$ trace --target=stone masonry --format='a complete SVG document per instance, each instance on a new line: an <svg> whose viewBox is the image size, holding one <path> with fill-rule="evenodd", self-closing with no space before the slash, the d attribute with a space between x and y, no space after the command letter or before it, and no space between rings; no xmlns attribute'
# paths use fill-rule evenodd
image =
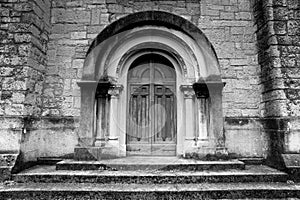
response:
<svg viewBox="0 0 300 200"><path fill-rule="evenodd" d="M52 116L79 116L80 106L80 97L79 88L76 83L81 77L81 71L86 53L90 43L103 28L121 17L134 12L150 10L157 10L170 12L181 16L197 25L207 36L216 50L222 68L223 78L227 84L224 90L224 111L228 120L228 138L240 137L241 143L228 142L229 151L239 151L242 155L251 156L262 156L266 155L265 135L260 130L259 118L263 111L261 104L261 87L259 77L260 70L257 59L256 37L252 9L249 1L242 0L236 1L122 1L78 1L53 1L52 18L51 17L52 31L50 37L48 53L48 62L45 91L45 112ZM243 120L243 126L231 124L237 120ZM244 148L245 144L249 146Z"/></svg>
<svg viewBox="0 0 300 200"><path fill-rule="evenodd" d="M46 0L38 0L34 1L26 0L21 2L12 0L2 0L0 6L0 19L1 23L0 28L0 77L1 81L0 120L0 130L1 134L0 141L0 153L19 152L23 147L29 138L27 137L26 130L30 125L32 118L40 116L43 110L42 105L43 99L42 97L45 71L47 63L47 44L49 39L50 27L50 1ZM7 166L10 166L8 162Z"/></svg>
<svg viewBox="0 0 300 200"><path fill-rule="evenodd" d="M299 111L299 83L298 67L300 60L299 38L300 6L298 0L270 0L266 1L234 0L176 0L172 1L160 0L21 0L2 0L0 4L0 77L1 81L0 120L0 151L21 152L23 162L35 161L39 156L69 156L77 143L77 130L80 113L80 91L77 83L81 78L83 63L90 44L93 40L106 26L122 17L132 13L150 10L166 11L180 16L192 22L202 30L213 45L219 59L223 80L226 84L223 93L223 105L225 121L226 143L229 152L242 157L259 157L266 158L270 155L276 158L283 152L300 152Z"/></svg>
<svg viewBox="0 0 300 200"><path fill-rule="evenodd" d="M270 148L270 157L276 160L280 156L277 154L288 153L299 153L299 104L299 65L300 47L299 38L300 28L299 30L300 19L299 15L300 9L300 2L295 0L279 1L256 1L254 8L256 21L259 51L259 62L261 66L261 80L263 87L262 93L263 95L263 102L265 109L264 118L265 116L265 129L271 139Z"/></svg>

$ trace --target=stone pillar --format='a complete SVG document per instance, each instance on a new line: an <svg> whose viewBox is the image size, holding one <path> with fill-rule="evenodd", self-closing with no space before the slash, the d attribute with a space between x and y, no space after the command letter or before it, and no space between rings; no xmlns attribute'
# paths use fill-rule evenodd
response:
<svg viewBox="0 0 300 200"><path fill-rule="evenodd" d="M109 103L109 99L108 90L112 84L106 81L102 82L92 81L82 81L77 83L81 88L81 112L79 134L79 146L75 147L74 154L75 159L80 160L99 160L108 158L110 155L106 153L110 151L106 147L106 142L104 137L108 135ZM96 112L96 108L98 111L102 109L104 116L100 116ZM95 105L100 102L101 105ZM100 122L99 119L105 120Z"/></svg>
<svg viewBox="0 0 300 200"><path fill-rule="evenodd" d="M222 108L222 91L225 84L220 81L207 81L206 83L209 93L211 103L210 107L211 111L210 111L212 118L210 121L210 127L214 128L213 129L213 134L215 139L216 149L216 153L227 154L227 151L225 147L225 139L224 126L224 122Z"/></svg>
<svg viewBox="0 0 300 200"><path fill-rule="evenodd" d="M99 81L96 93L96 99L97 103L95 107L96 107L97 111L95 114L96 118L95 142L94 146L105 146L107 139L108 141L109 133L109 126L110 120L109 122L110 116L110 96L108 92L112 86L110 82L104 81L103 82Z"/></svg>
<svg viewBox="0 0 300 200"><path fill-rule="evenodd" d="M109 123L110 121L109 132L109 140L118 140L119 136L119 115L118 116L119 108L118 104L120 92L123 90L123 86L121 85L117 85L109 89L108 93L110 96L110 118Z"/></svg>
<svg viewBox="0 0 300 200"><path fill-rule="evenodd" d="M192 151L191 149L195 142L195 136L196 138L195 131L195 121L194 102L194 98L195 94L192 85L182 85L180 88L182 91L184 95L184 117L183 117L185 125L185 133L184 150L185 152Z"/></svg>
<svg viewBox="0 0 300 200"><path fill-rule="evenodd" d="M79 140L79 144L77 144L81 147L92 146L94 145L94 139L95 135L94 134L95 130L94 123L94 118L95 94L97 86L97 82L95 81L79 81L78 84L81 90L81 101L80 126L78 134Z"/></svg>
<svg viewBox="0 0 300 200"><path fill-rule="evenodd" d="M209 92L206 84L204 83L196 83L194 84L193 85L193 89L194 88L197 99L197 113L198 119L197 117L198 133L197 138L200 142L202 141L206 141L208 140L208 136L209 116L209 111L208 104Z"/></svg>

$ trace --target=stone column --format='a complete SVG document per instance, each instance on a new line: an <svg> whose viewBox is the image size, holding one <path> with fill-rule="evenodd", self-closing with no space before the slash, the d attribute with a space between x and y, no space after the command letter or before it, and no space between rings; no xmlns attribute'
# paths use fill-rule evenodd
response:
<svg viewBox="0 0 300 200"><path fill-rule="evenodd" d="M95 130L94 123L94 114L95 94L97 86L97 82L95 81L79 81L78 84L81 90L81 105L80 122L80 126L78 134L79 139L79 143L78 145L82 147L92 146L94 143L94 139L95 135L94 134Z"/></svg>
<svg viewBox="0 0 300 200"><path fill-rule="evenodd" d="M207 141L208 139L208 135L209 115L209 109L207 103L208 103L209 93L207 86L205 83L197 83L193 84L193 88L194 88L197 99L197 108L198 124L197 122L198 128L198 134L197 136L199 141Z"/></svg>
<svg viewBox="0 0 300 200"><path fill-rule="evenodd" d="M213 133L215 138L216 146L216 153L227 154L227 152L225 146L224 122L222 108L222 91L225 84L221 82L217 81L207 81L206 84L208 88L211 102L211 106L210 107L212 115L211 123L211 127L213 127Z"/></svg>
<svg viewBox="0 0 300 200"><path fill-rule="evenodd" d="M192 85L182 85L180 88L182 91L184 95L184 117L183 117L185 125L185 135L184 150L185 152L189 151L193 151L191 149L193 146L195 142L195 121L194 102L194 98L195 94Z"/></svg>
<svg viewBox="0 0 300 200"><path fill-rule="evenodd" d="M111 83L110 83L106 81L99 81L96 93L97 103L97 114L96 121L95 146L105 146L106 141L108 140L109 133L109 129L110 109L110 96L108 93L109 89L112 87Z"/></svg>
<svg viewBox="0 0 300 200"><path fill-rule="evenodd" d="M119 136L119 114L119 108L118 104L120 92L123 90L123 86L121 85L115 85L117 86L113 86L110 90L109 88L108 94L110 95L110 109L109 132L109 136L108 140L118 140Z"/></svg>

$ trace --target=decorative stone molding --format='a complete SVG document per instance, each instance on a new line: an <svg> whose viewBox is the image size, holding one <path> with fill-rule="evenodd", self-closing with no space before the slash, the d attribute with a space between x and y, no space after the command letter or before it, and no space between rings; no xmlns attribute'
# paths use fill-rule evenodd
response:
<svg viewBox="0 0 300 200"><path fill-rule="evenodd" d="M184 98L194 98L192 97L196 94L195 93L192 85L181 85L180 88L184 95Z"/></svg>
<svg viewBox="0 0 300 200"><path fill-rule="evenodd" d="M115 85L109 88L108 93L111 97L112 98L118 98L123 89L123 85Z"/></svg>

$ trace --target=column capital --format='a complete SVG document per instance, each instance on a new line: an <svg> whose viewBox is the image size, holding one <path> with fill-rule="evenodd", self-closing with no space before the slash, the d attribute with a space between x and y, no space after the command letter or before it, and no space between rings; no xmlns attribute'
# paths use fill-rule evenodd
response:
<svg viewBox="0 0 300 200"><path fill-rule="evenodd" d="M194 90L192 85L181 85L180 88L183 93L185 98L192 98L195 94Z"/></svg>
<svg viewBox="0 0 300 200"><path fill-rule="evenodd" d="M113 85L113 86L109 88L108 93L111 97L118 97L122 91L123 89L123 85Z"/></svg>

